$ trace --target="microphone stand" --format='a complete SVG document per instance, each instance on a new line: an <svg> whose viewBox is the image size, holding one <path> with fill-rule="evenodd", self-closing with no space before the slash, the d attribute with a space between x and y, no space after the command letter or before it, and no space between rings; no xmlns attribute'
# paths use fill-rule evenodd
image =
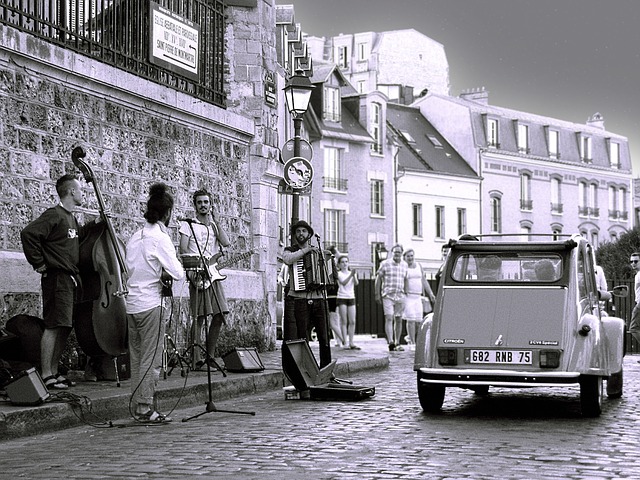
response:
<svg viewBox="0 0 640 480"><path fill-rule="evenodd" d="M215 412L254 415L255 417L255 412L250 412L218 409L213 402L211 374L211 363L214 363L216 367L221 371L224 377L227 376L223 369L217 364L213 356L210 356L208 350L198 345L204 351L207 368L208 402L205 405L205 411L187 418L183 418L182 423L199 417L205 414ZM193 222L186 222L188 223L197 248L201 264L205 273L206 280L208 281L220 313L222 314L217 296L209 270L209 266L204 257L203 251L199 244L198 240L193 227ZM205 313L205 344L208 348L209 338L209 313ZM195 313L196 329L198 312ZM198 286L196 283L195 287L197 296ZM210 228L207 224L205 228Z"/></svg>
<svg viewBox="0 0 640 480"><path fill-rule="evenodd" d="M330 325L328 308L327 293L326 289L329 278L323 251L320 244L320 237L316 234L315 236L319 252L319 258L321 278L321 288L324 305L323 311L324 313L324 317L327 347L329 354L328 362L331 362L330 342L329 339Z"/></svg>

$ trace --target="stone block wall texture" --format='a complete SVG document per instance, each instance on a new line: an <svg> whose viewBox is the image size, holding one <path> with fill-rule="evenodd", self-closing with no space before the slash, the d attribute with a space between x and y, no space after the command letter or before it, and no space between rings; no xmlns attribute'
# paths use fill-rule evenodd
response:
<svg viewBox="0 0 640 480"><path fill-rule="evenodd" d="M262 99L263 75L248 74L239 85L229 83L230 111L251 119L260 126L261 138L251 139L246 132L235 131L218 120L210 122L183 110L172 115L170 105L157 106L157 99L132 98L118 89L103 85L82 88L83 83L91 84L91 77L68 83L56 68L46 63L14 61L11 51L0 45L0 269L21 277L16 286L0 273L0 327L12 316L23 313L41 316L39 278L26 264L19 239L20 230L58 200L55 190L55 180L66 172L80 173L71 162L71 151L79 142L84 145L116 233L125 241L142 223L149 186L160 180L172 188L176 203L175 216L193 216L191 196L194 190L205 186L211 193L222 223L233 244L225 253L230 257L253 248L262 252L269 251L269 235L254 220L265 216L259 204L261 196L269 197L269 192L254 192L252 185L261 182L266 161L275 164L276 155L270 147L277 143L275 109L266 109ZM218 345L220 353L236 346L253 346L261 350L275 348L274 303L267 291L249 294L234 285L233 277L226 286L230 311ZM247 39L236 40L232 29L226 40L247 51L243 55L227 59L229 71L264 69L267 57L274 59L274 38L267 33L257 34L274 13L272 1L263 0L256 9L231 9L227 22L242 20L240 31ZM264 283L265 259L271 254L258 253L229 268L258 275L258 286ZM187 328L187 292L176 298L171 309L177 328ZM92 188L87 186L85 207L97 210L97 200ZM93 218L90 212L77 215L81 223ZM177 227L173 221L171 232L177 245ZM264 159L251 155L253 151L263 152ZM268 147L255 148L255 141ZM109 68L96 63L95 69ZM276 28L273 20L268 28Z"/></svg>

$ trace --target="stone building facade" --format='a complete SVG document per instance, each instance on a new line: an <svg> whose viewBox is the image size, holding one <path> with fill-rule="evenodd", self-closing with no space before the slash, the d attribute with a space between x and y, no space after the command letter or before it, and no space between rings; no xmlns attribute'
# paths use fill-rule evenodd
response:
<svg viewBox="0 0 640 480"><path fill-rule="evenodd" d="M225 270L225 286L231 310L218 345L220 352L236 346L253 346L262 350L275 348L275 304L277 232L277 186L282 173L278 158L279 101L266 101L267 83L285 77L275 55L275 1L260 0L225 9L224 51L226 108L220 107L36 37L5 23L0 25L0 239L0 327L12 316L23 313L41 316L39 277L24 260L19 237L20 229L56 201L55 180L65 173L77 173L70 159L73 146L82 143L88 152L86 160L92 165L116 233L125 241L141 225L150 183L162 180L172 188L176 201L174 216L193 216L191 193L202 186L212 192L214 203L232 243L225 255L229 256L253 250L252 256ZM178 327L186 324L188 290L185 285L174 285L173 311ZM86 187L87 211L78 215L81 221L92 218L98 205L92 188ZM177 244L177 226L174 221L170 229Z"/></svg>

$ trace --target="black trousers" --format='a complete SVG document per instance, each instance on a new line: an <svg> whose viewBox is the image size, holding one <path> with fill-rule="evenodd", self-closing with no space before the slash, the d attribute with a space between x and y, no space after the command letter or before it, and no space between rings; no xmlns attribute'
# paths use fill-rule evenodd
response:
<svg viewBox="0 0 640 480"><path fill-rule="evenodd" d="M321 368L327 365L331 362L331 353L328 335L327 319L328 311L326 301L322 298L312 299L285 297L283 340L296 340L302 338L309 340L309 333L314 326L319 343L320 359L320 366Z"/></svg>

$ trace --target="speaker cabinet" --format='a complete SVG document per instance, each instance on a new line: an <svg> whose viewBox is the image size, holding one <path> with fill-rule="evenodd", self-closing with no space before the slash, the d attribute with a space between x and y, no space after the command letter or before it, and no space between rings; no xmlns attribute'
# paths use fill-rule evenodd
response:
<svg viewBox="0 0 640 480"><path fill-rule="evenodd" d="M303 391L309 390L313 386L327 383L331 380L335 366L337 360L334 360L324 368L320 369L307 341L303 339L285 341L282 346L282 364L284 373L296 390Z"/></svg>
<svg viewBox="0 0 640 480"><path fill-rule="evenodd" d="M34 367L28 370L21 372L9 383L5 387L6 392L12 404L17 405L28 405L30 406L42 404L50 395L40 375Z"/></svg>
<svg viewBox="0 0 640 480"><path fill-rule="evenodd" d="M265 368L255 348L235 348L222 357L226 370L233 372L243 373L263 371Z"/></svg>

